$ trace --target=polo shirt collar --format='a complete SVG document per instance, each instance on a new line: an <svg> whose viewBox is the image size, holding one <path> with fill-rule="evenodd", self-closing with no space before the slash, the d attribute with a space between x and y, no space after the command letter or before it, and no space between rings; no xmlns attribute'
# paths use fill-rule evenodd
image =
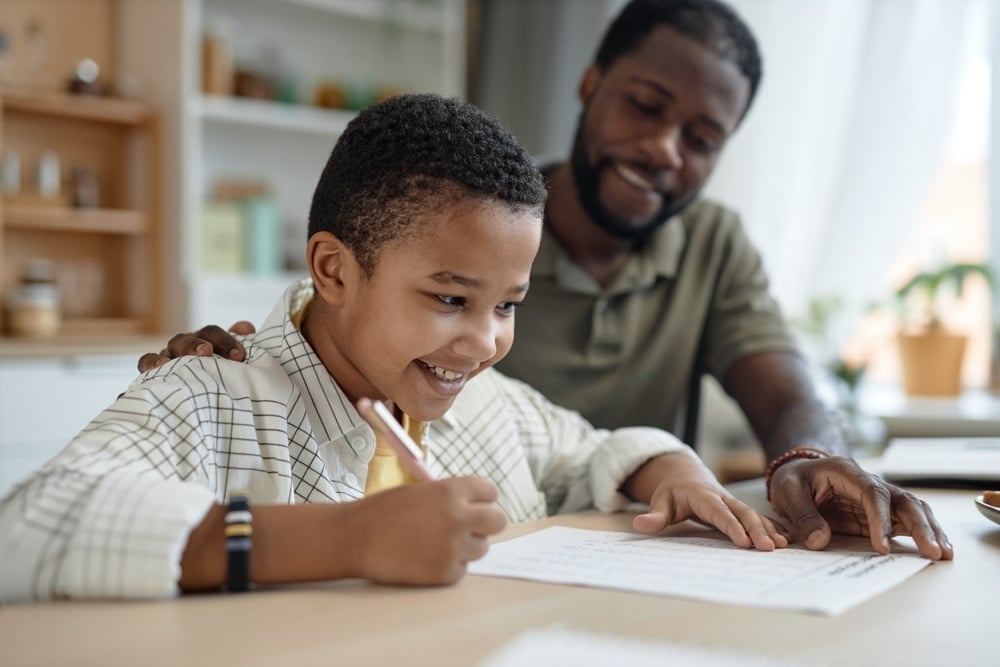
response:
<svg viewBox="0 0 1000 667"><path fill-rule="evenodd" d="M656 277L672 278L676 275L687 238L686 232L680 214L669 219L640 250L629 259L619 277L631 283L649 283ZM535 278L557 278L561 281L575 281L575 277L569 274L581 271L569 257L566 250L546 226L543 230L539 250L532 267L531 276Z"/></svg>

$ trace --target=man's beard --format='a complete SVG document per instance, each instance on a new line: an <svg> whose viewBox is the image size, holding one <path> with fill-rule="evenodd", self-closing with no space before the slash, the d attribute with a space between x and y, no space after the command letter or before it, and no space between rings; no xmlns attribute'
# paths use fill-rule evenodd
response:
<svg viewBox="0 0 1000 667"><path fill-rule="evenodd" d="M570 162L575 187L582 206L594 223L608 234L620 239L632 241L643 241L674 215L686 207L688 201L678 201L674 195L663 193L663 205L650 222L638 227L615 215L604 206L600 199L599 190L601 173L605 170L613 168L613 161L606 157L600 159L596 165L588 164L587 152L583 136L584 114L580 116Z"/></svg>

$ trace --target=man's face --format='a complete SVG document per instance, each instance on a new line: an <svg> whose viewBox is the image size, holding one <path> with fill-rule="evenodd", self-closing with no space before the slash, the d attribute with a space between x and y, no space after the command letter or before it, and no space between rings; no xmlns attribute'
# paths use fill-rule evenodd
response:
<svg viewBox="0 0 1000 667"><path fill-rule="evenodd" d="M586 72L580 91L584 107L577 130L571 161L577 191L582 205L594 222L608 233L619 238L641 239L689 204L700 191L714 167L724 143L737 126L749 100L749 83L733 63L719 58L712 51L666 26L656 27L636 50L619 58L603 73L594 66Z"/></svg>
<svg viewBox="0 0 1000 667"><path fill-rule="evenodd" d="M506 204L477 202L449 208L447 214L431 213L434 219L424 222L420 237L391 243L381 250L371 278L354 277L336 323L337 368L330 369L353 401L362 396L390 400L412 417L427 422L445 413L467 381L507 355L514 337L514 306L525 298L530 270L540 240L541 220L536 212L512 212Z"/></svg>

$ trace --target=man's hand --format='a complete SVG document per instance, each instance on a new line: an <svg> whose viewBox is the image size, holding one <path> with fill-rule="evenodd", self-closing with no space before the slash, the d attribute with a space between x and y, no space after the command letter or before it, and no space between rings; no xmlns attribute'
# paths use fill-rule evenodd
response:
<svg viewBox="0 0 1000 667"><path fill-rule="evenodd" d="M151 352L142 355L138 362L138 371L144 372L162 365L172 359L182 356L211 356L215 354L237 361L244 361L245 351L241 344L230 334L248 335L255 332L255 326L247 321L239 321L232 325L228 332L215 325L209 325L193 333L179 333L172 337L165 348L158 353Z"/></svg>
<svg viewBox="0 0 1000 667"><path fill-rule="evenodd" d="M821 459L789 461L776 470L771 480L771 502L774 508L790 522L794 538L814 550L826 549L833 532L870 537L872 546L878 553L886 554L890 552L889 538L895 536L912 536L921 555L932 560L952 560L955 551L926 502L862 469L853 459L840 456Z"/></svg>
<svg viewBox="0 0 1000 667"><path fill-rule="evenodd" d="M669 526L687 519L699 520L722 531L738 546L746 548L753 547L762 551L770 551L787 546L788 539L772 521L738 500L722 487L712 473L700 460L686 454L676 453L659 456L644 464L627 482L626 487L632 497L650 505L649 512L634 517L633 526L638 533L655 534Z"/></svg>

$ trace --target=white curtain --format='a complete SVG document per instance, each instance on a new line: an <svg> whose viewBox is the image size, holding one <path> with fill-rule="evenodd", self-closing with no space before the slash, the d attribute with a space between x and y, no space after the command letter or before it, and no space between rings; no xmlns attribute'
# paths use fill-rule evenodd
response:
<svg viewBox="0 0 1000 667"><path fill-rule="evenodd" d="M959 75L967 55L970 7L978 0L729 0L755 32L764 57L764 78L753 108L725 150L705 193L737 209L764 256L776 295L789 315L801 314L812 295L836 293L858 307L890 293L888 267L899 240L913 221L942 152L955 114ZM479 69L472 82L471 99L509 126L535 155L567 156L579 111L575 88L608 21L622 5L624 0L482 0L483 27Z"/></svg>
<svg viewBox="0 0 1000 667"><path fill-rule="evenodd" d="M764 81L754 108L731 142L706 192L739 210L764 256L775 292L788 313L802 313L811 296L836 293L857 307L889 295L889 264L917 214L943 152L956 114L960 74L968 57L971 0L735 0L731 2L756 32L764 57Z"/></svg>

